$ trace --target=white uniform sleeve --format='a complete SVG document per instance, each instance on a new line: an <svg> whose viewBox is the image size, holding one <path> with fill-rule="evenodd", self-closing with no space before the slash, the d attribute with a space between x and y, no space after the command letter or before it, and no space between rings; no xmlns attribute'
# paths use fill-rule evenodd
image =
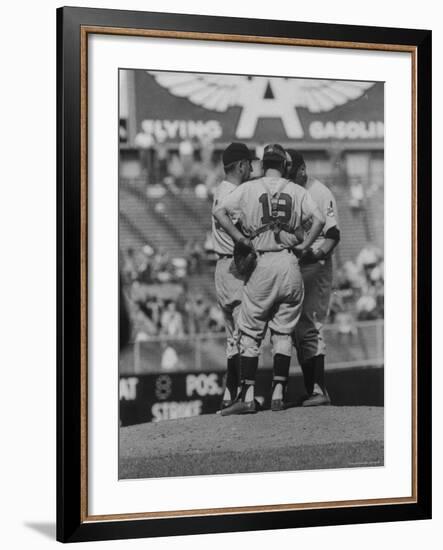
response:
<svg viewBox="0 0 443 550"><path fill-rule="evenodd" d="M225 208L228 213L231 217L236 219L240 218L243 211L245 202L244 198L246 190L246 186L240 184L235 190L230 193L219 203L218 208Z"/></svg>
<svg viewBox="0 0 443 550"><path fill-rule="evenodd" d="M302 222L303 222L315 216L319 219L324 222L325 221L325 217L317 205L314 201L309 193L305 191L302 197L301 204L301 210Z"/></svg>
<svg viewBox="0 0 443 550"><path fill-rule="evenodd" d="M325 225L323 231L324 233L329 229L335 226L338 228L337 211L337 207L335 199L332 193L328 189L322 196L322 200L321 203L320 208L325 220Z"/></svg>

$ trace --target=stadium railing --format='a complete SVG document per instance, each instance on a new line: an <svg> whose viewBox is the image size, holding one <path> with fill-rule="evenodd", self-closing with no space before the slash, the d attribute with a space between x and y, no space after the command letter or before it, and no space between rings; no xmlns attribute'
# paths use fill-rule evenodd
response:
<svg viewBox="0 0 443 550"><path fill-rule="evenodd" d="M137 341L128 345L121 355L119 364L120 374L134 374L183 371L225 370L225 335L221 333L206 333L192 336L188 335L177 338L166 336L151 337L145 341ZM354 323L351 331L342 330L338 325L327 325L322 329L327 348L326 363L328 369L337 369L350 367L383 366L384 362L384 320L379 320ZM271 366L272 360L269 342L269 335L264 342L259 366L266 368ZM292 364L294 368L298 363L294 351Z"/></svg>

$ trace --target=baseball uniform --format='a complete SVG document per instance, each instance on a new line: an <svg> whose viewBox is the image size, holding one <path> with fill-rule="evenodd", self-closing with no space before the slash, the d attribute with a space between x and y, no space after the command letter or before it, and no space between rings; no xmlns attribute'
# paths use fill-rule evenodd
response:
<svg viewBox="0 0 443 550"><path fill-rule="evenodd" d="M228 358L232 357L238 353L238 335L236 327L236 319L238 314L242 296L243 284L243 278L236 272L235 265L232 259L234 245L231 237L227 234L213 216L212 218L212 233L215 251L219 257L216 265L215 276L215 284L217 300L224 316L227 338L226 354ZM227 196L235 190L238 186L224 179L215 189L213 205L213 210L219 206ZM237 223L234 217L232 222Z"/></svg>
<svg viewBox="0 0 443 550"><path fill-rule="evenodd" d="M295 331L295 340L299 362L304 363L313 357L325 354L325 345L322 333L322 326L328 312L333 279L332 264L332 254L323 260L315 263L302 265L300 267L304 283L305 293L301 317ZM325 225L321 233L312 246L313 250L320 248L325 239L326 232L331 228L338 227L336 200L329 188L314 178L309 178L305 188L325 219ZM312 224L311 220L307 220L303 225L304 230L308 233Z"/></svg>
<svg viewBox="0 0 443 550"><path fill-rule="evenodd" d="M238 219L242 227L242 231L250 237L257 255L257 266L244 286L238 321L241 337L242 356L255 357L259 355L260 345L268 326L270 327L273 352L290 356L292 345L290 336L293 332L300 316L303 298L303 284L296 256L289 249L299 242L295 234L300 226L315 215L321 218L320 212L310 196L303 188L283 178L277 177L264 177L243 184L227 195L221 204L232 218Z"/></svg>

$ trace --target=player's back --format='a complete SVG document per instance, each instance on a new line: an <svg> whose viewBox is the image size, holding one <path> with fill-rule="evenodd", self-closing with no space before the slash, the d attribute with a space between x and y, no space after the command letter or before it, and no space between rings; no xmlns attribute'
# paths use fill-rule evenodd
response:
<svg viewBox="0 0 443 550"><path fill-rule="evenodd" d="M245 231L249 234L257 234L253 242L255 249L259 251L265 251L280 250L296 244L296 240L286 238L301 225L302 218L312 214L312 211L306 191L301 187L288 180L278 177L265 177L243 184L242 192L243 198L240 220ZM271 227L266 228L277 220L283 228L280 234L285 234L285 238L276 234Z"/></svg>
<svg viewBox="0 0 443 550"><path fill-rule="evenodd" d="M220 255L231 255L233 252L234 245L231 238L220 225L212 215L212 233L215 252ZM226 180L222 180L216 187L214 192L213 211L217 208L218 205L222 203L225 198L237 188L236 185Z"/></svg>

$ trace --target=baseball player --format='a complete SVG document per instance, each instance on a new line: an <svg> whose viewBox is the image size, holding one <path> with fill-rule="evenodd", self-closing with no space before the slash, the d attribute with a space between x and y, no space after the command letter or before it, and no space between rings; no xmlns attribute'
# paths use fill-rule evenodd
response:
<svg viewBox="0 0 443 550"><path fill-rule="evenodd" d="M305 294L301 316L294 333L294 340L300 365L302 369L307 396L303 399L302 406L317 406L330 404L330 398L327 391L325 381L325 345L322 333L322 325L328 313L332 284L333 273L332 268L332 253L340 239L340 232L337 219L337 210L335 198L329 188L316 179L307 176L306 165L303 156L294 150L288 150L291 160L287 175L293 181L305 189L317 206L326 221L322 230L300 263L300 267L304 284ZM311 223L309 219L302 226L308 235L312 230Z"/></svg>
<svg viewBox="0 0 443 550"><path fill-rule="evenodd" d="M314 242L323 228L324 220L314 202L303 188L282 177L286 170L286 153L280 145L275 144L265 147L263 158L264 177L244 183L227 196L221 204L213 210L215 218L236 243L235 247L256 255L256 267L245 281L238 319L240 334L241 366L241 391L237 400L231 405L221 411L222 415L254 413L257 409L254 397L254 386L261 344L268 326L270 328L273 353L273 384L271 406L272 410L282 410L284 393L288 377L292 346L291 337L301 313L303 297L303 284L296 254L302 255ZM295 235L303 221L312 218L311 230L301 244ZM239 219L242 229L242 233L232 222L232 218Z"/></svg>
<svg viewBox="0 0 443 550"><path fill-rule="evenodd" d="M240 383L240 366L238 346L238 334L236 323L243 290L243 278L236 270L233 261L233 254L234 244L231 237L213 216L212 221L212 233L215 251L218 257L215 273L215 285L218 304L223 312L227 337L226 353L227 359L227 365L226 384L221 407L223 409L230 405L236 397ZM225 178L215 189L213 205L213 212L223 201L227 196L250 177L251 169L251 153L244 143L231 143L223 153L222 158L225 174ZM238 222L234 216L233 223Z"/></svg>

